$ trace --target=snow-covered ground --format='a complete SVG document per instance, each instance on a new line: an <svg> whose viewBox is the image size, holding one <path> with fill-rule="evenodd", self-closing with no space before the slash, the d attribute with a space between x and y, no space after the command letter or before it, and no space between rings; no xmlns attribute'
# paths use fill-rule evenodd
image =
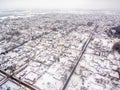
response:
<svg viewBox="0 0 120 90"><path fill-rule="evenodd" d="M112 47L114 42L120 39L112 38L108 37L105 31L110 29L111 27L119 25L120 19L120 14L103 14L103 11L100 15L98 12L94 14L90 14L90 11L86 14L74 13L73 12L67 13L54 13L40 14L38 13L36 14L27 14L33 16L28 17L25 15L24 17L6 18L0 21L0 70L2 70L6 73L15 77L21 81L26 83L29 85L34 87L38 89L47 90L62 90L62 89L69 77L72 70L79 58L83 49L84 45L89 38L90 34L93 33L93 37L89 44L69 82L67 86L66 85L66 90L119 90L120 86L120 68L119 64L120 64L119 58L115 58L118 56L114 56L112 52ZM9 77L6 80L6 77L2 77L5 75L0 74L0 90L31 90L25 87L18 82ZM97 24L99 26L95 32L92 31ZM91 26L89 24L92 22Z"/></svg>

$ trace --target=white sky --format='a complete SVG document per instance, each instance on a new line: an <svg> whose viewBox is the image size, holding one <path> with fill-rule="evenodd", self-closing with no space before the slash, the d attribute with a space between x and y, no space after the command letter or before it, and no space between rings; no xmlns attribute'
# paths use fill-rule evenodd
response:
<svg viewBox="0 0 120 90"><path fill-rule="evenodd" d="M31 9L35 8L46 9L77 9L75 8L80 9L120 9L120 0L0 0L0 9L7 9L7 8L11 9L11 8L15 9L20 8L18 9L24 8L22 9L26 8L25 9L29 8Z"/></svg>

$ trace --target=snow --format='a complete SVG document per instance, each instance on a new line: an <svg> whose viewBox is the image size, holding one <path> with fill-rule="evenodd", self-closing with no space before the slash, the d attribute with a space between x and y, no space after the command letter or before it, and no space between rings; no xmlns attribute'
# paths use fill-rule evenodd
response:
<svg viewBox="0 0 120 90"><path fill-rule="evenodd" d="M36 86L43 90L56 90L61 89L63 85L62 82L55 79L50 75L47 73L46 73L39 79L38 80L35 84L35 86Z"/></svg>
<svg viewBox="0 0 120 90"><path fill-rule="evenodd" d="M3 80L4 77L1 75L0 76L0 81Z"/></svg>
<svg viewBox="0 0 120 90"><path fill-rule="evenodd" d="M19 90L20 88L20 86L15 83L11 81L7 81L5 84L0 87L0 90Z"/></svg>

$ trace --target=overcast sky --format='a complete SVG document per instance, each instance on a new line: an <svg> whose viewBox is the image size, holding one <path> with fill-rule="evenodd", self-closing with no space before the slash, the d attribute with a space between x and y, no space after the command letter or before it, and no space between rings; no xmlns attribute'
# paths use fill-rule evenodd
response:
<svg viewBox="0 0 120 90"><path fill-rule="evenodd" d="M119 11L120 7L120 0L0 0L0 9L16 9L20 8L19 9L23 8L24 10L24 8L27 9L27 8L32 9L36 8L43 9L118 9Z"/></svg>

